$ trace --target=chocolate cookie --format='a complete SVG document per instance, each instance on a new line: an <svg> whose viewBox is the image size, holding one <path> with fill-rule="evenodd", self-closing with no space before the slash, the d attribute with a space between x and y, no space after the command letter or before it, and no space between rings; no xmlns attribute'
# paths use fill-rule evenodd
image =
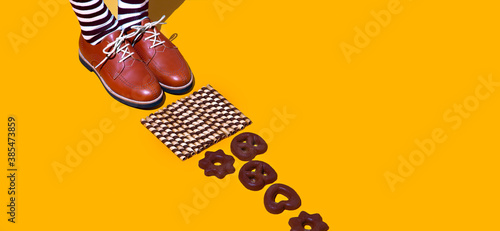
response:
<svg viewBox="0 0 500 231"><path fill-rule="evenodd" d="M207 151L204 158L199 161L199 167L205 170L205 176L215 176L220 179L222 179L228 174L234 173L235 169L233 165L236 160L231 156L226 154L221 150L217 150L219 151L213 152Z"/></svg>
<svg viewBox="0 0 500 231"><path fill-rule="evenodd" d="M295 210L301 206L301 200L298 194L290 187L286 185L282 184L274 184L268 188L264 196L264 204L267 211L273 214L278 214L282 213L285 209L288 210ZM278 194L284 195L288 200L278 202L274 202Z"/></svg>
<svg viewBox="0 0 500 231"><path fill-rule="evenodd" d="M268 164L264 162L260 161L250 161L241 167L239 174L239 179L242 184L248 189L253 191L257 191L262 189L265 185L270 184L276 181L278 176L275 170Z"/></svg>
<svg viewBox="0 0 500 231"><path fill-rule="evenodd" d="M292 218L289 220L289 224L291 228L291 231L307 231L305 230L314 231L325 231L329 230L329 226L324 222L323 223L322 217L318 214L308 214L307 212L303 211L298 215L300 216ZM305 229L305 226L309 226L312 228L308 229Z"/></svg>
<svg viewBox="0 0 500 231"><path fill-rule="evenodd" d="M243 161L249 161L253 159L256 155L265 153L268 147L267 143L259 136L253 133L244 132L240 134L233 139L231 143L231 152L239 159Z"/></svg>

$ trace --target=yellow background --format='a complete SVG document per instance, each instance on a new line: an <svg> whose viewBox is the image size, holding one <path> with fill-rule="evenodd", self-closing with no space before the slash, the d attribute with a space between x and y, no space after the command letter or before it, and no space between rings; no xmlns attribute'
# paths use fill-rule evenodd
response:
<svg viewBox="0 0 500 231"><path fill-rule="evenodd" d="M274 131L268 152L256 158L270 163L279 174L278 182L288 184L300 194L303 203L301 208L278 215L269 215L262 203L265 190L255 192L244 189L234 173L225 182L206 177L197 165L203 154L182 162L140 124L140 119L153 112L120 106L107 94L95 75L87 71L78 61L78 22L68 3L62 0L56 13L38 26L38 31L15 51L8 39L9 32L22 36L23 17L31 20L44 9L34 0L3 2L1 47L2 53L1 118L4 122L0 140L6 140L7 116L14 115L17 119L18 168L17 223L7 223L7 151L2 152L0 175L0 230L289 230L288 220L303 211L321 214L332 230L499 230L499 171L500 91L494 92L455 130L443 118L444 113L474 94L479 75L500 81L499 4L492 1L461 1L401 0L401 13L392 15L390 22L348 63L340 48L342 42L354 45L355 29L374 21L371 11L387 10L389 0L359 1L342 1L186 0L168 19L161 31L168 36L175 32L180 36L174 41L188 61L196 77L196 90L210 83L255 123L243 130L249 132ZM393 193L384 176L387 171L398 174L399 156L407 159L411 151L417 149L414 139L429 139L434 128L444 128L448 137L403 183L397 183ZM67 147L74 148L87 139L82 132L98 128L102 121L110 122L113 130L86 156L60 182L53 168L54 163L66 164ZM178 208L183 205L192 206L197 191L207 187L214 189L208 202L186 221ZM294 116L284 127L274 112L285 110ZM222 2L231 8L220 17L213 2ZM231 139L226 139L209 150L223 149L228 154ZM167 95L166 105L182 96ZM116 3L108 0L108 6L116 13ZM155 12L165 11L168 15L169 9L155 8Z"/></svg>

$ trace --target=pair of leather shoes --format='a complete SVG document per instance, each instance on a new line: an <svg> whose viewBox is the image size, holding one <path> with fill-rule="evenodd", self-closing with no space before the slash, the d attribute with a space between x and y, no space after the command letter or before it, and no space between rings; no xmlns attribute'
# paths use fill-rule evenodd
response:
<svg viewBox="0 0 500 231"><path fill-rule="evenodd" d="M182 94L191 90L194 83L194 77L187 63L175 45L157 29L156 25L160 24L163 17L159 21L153 22L148 18L143 19L140 26L134 26L128 33L118 30L104 37L102 41L95 45L89 44L80 34L79 45L79 58L83 65L91 72L95 72L108 93L117 100L129 106L140 108L154 108L163 102L163 91L173 94Z"/></svg>

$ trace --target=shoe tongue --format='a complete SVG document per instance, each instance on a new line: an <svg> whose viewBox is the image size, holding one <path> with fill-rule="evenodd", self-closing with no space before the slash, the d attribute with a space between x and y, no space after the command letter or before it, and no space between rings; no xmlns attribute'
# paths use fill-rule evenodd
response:
<svg viewBox="0 0 500 231"><path fill-rule="evenodd" d="M151 22L151 20L147 17L145 18L141 21L141 24L142 26L146 24L147 23Z"/></svg>
<svg viewBox="0 0 500 231"><path fill-rule="evenodd" d="M110 42L114 41L116 38L120 36L121 32L120 30L117 30L107 35L104 39L104 40L108 40Z"/></svg>

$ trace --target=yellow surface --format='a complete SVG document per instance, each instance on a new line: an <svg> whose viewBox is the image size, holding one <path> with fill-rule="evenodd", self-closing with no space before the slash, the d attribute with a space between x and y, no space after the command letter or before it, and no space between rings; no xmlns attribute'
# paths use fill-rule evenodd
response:
<svg viewBox="0 0 500 231"><path fill-rule="evenodd" d="M139 120L152 112L130 108L117 103L106 93L95 75L89 72L79 63L77 55L78 22L66 0L40 0L55 3L57 7L46 10L34 0L3 2L1 48L2 52L1 119L3 124L0 140L7 140L7 116L14 115L17 120L17 165L16 224L7 223L8 200L7 151L2 152L0 175L0 230L289 230L288 220L303 210L321 214L332 230L499 230L499 176L500 86L487 87L480 81L500 81L499 61L500 43L498 4L493 1L438 1L422 0L330 1L186 0L168 19L162 30L167 36L175 32L180 34L175 42L189 62L196 77L195 90L209 83L255 122L244 131L261 133L269 144L269 152L257 158L271 164L279 174L278 182L292 186L302 198L303 206L298 210L271 216L262 204L264 191L255 192L244 189L234 173L225 180L205 177L197 165L203 154L182 162L140 124ZM425 156L415 141L433 143L435 148ZM154 17L174 11L156 2ZM229 152L230 138L209 149ZM57 174L53 166L65 166L68 172ZM461 114L453 108L465 103L466 111ZM23 28L36 20L35 31ZM166 104L181 97L167 95ZM19 43L13 45L9 39L16 35ZM81 149L76 157L67 150ZM167 3L171 9L183 1ZM279 116L285 110L290 115L284 119ZM107 2L114 9L117 3ZM90 139L84 133L95 134Z"/></svg>

